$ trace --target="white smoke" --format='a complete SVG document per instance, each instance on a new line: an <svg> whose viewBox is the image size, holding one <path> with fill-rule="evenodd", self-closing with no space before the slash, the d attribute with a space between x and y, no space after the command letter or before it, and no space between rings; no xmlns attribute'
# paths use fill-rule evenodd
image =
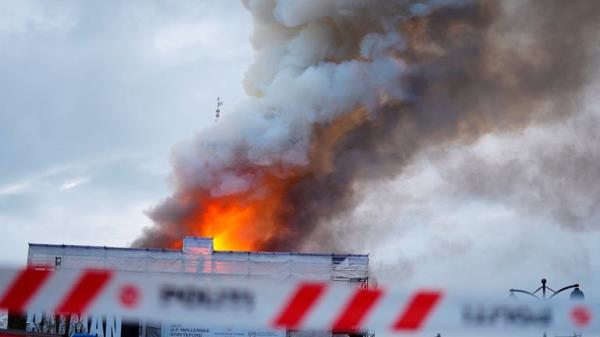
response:
<svg viewBox="0 0 600 337"><path fill-rule="evenodd" d="M246 6L254 18L255 31L252 40L256 56L244 81L249 98L237 105L234 111L228 110L215 127L202 132L193 139L176 147L174 155L178 188L206 187L216 196L240 192L252 187L254 175L237 173L232 169L244 164L262 166L279 165L288 166L307 165L313 126L317 123L328 122L340 115L361 106L373 111L382 99L407 100L410 94L404 89L401 80L410 69L402 60L392 56L392 51L404 49L404 39L393 27L406 17L391 14L390 6L399 7L391 2L347 1L312 1L245 1ZM354 41L351 33L337 30L351 27L378 31L361 36L359 41Z"/></svg>

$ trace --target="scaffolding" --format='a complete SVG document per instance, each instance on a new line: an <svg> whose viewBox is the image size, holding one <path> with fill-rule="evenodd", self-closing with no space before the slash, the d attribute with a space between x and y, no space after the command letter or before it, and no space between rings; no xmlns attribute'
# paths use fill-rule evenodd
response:
<svg viewBox="0 0 600 337"><path fill-rule="evenodd" d="M177 273L194 274L201 278L221 277L243 279L263 279L284 280L293 279L327 280L339 282L366 283L369 277L368 262L368 255L348 254L312 254L281 252L250 252L214 251L211 238L186 237L181 250L165 249L148 249L69 245L29 244L28 264L55 269L103 268L116 270L155 273Z"/></svg>
<svg viewBox="0 0 600 337"><path fill-rule="evenodd" d="M352 254L313 254L282 252L255 252L215 251L212 238L186 237L180 250L170 249L153 249L71 245L29 244L28 264L51 269L70 269L95 268L148 273L171 273L192 274L200 280L207 278L262 279L277 281L303 279L344 283L350 285L367 286L369 278L368 255ZM257 337L331 337L335 335L330 331L245 331L228 328L203 327L202 337L219 337L224 334L228 337L253 335ZM180 329L196 329L180 325L168 323L140 321L134 327L135 333L121 333L120 327L118 337L174 337ZM65 318L61 318L57 324L52 325L54 317L38 313L28 313L27 330L45 332L53 326L60 327L64 330L67 325ZM109 316L102 318L104 322L97 320L90 325L86 317L83 324L76 320L68 325L83 325L83 331L95 332L99 337L111 337L97 334L105 324L105 331L109 330ZM365 337L367 332L356 334ZM70 331L78 330L73 327Z"/></svg>

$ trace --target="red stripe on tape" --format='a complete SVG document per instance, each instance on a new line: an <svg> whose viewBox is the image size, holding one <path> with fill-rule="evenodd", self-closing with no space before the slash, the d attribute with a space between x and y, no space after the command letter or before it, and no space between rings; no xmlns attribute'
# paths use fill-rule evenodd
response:
<svg viewBox="0 0 600 337"><path fill-rule="evenodd" d="M111 278L112 274L109 270L88 270L83 272L83 274L76 283L75 285L63 300L61 304L56 308L55 312L61 314L75 314L80 315L85 312L88 306L102 290Z"/></svg>
<svg viewBox="0 0 600 337"><path fill-rule="evenodd" d="M383 293L381 289L364 289L357 289L353 297L346 305L342 312L334 322L332 330L336 332L346 332L355 331L360 327L362 322L368 313L379 299Z"/></svg>
<svg viewBox="0 0 600 337"><path fill-rule="evenodd" d="M421 327L434 307L440 299L442 295L441 291L420 291L413 297L403 312L393 325L392 329L396 331L405 330L416 330Z"/></svg>
<svg viewBox="0 0 600 337"><path fill-rule="evenodd" d="M272 324L275 328L282 328L295 329L299 328L302 321L308 312L324 292L326 285L325 283L313 283L308 282L300 284L295 292L279 315Z"/></svg>
<svg viewBox="0 0 600 337"><path fill-rule="evenodd" d="M37 292L51 274L51 270L45 269L37 269L30 267L21 271L17 277L15 278L2 297L0 301L0 308L17 312L24 312L25 307L29 301Z"/></svg>

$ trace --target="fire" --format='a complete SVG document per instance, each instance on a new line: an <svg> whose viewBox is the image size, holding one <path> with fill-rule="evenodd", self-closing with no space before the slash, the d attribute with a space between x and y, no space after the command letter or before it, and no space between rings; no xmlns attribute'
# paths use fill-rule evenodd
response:
<svg viewBox="0 0 600 337"><path fill-rule="evenodd" d="M271 250L275 241L294 240L296 233L286 224L296 211L287 197L292 188L299 182L311 175L316 176L323 175L333 170L332 157L333 149L344 134L352 130L367 120L367 114L364 108L360 107L318 127L310 151L311 165L305 167L259 166L247 167L238 169L240 174L255 177L248 191L222 196L214 196L205 190L186 193L181 201L186 205L192 205L191 209L180 222L186 235L205 237L212 237L215 250L247 251ZM177 249L181 248L181 238L177 237L170 246Z"/></svg>
<svg viewBox="0 0 600 337"><path fill-rule="evenodd" d="M248 236L244 229L251 225L257 216L259 206L251 204L249 205L243 205L235 200L226 200L232 198L225 198L208 201L202 214L199 214L200 218L196 223L204 224L198 227L191 227L198 232L194 235L206 237L213 237L215 249L220 250L256 250L256 240L247 240ZM265 230L270 231L271 227Z"/></svg>
<svg viewBox="0 0 600 337"><path fill-rule="evenodd" d="M285 215L289 210L285 203L285 195L299 178L298 172L291 170L282 175L264 170L254 175L259 177L250 190L230 195L216 197L205 191L187 194L184 198L191 198L193 204L198 206L182 221L189 235L205 237L212 237L215 250L252 251L265 249L271 240L285 234L286 228L282 223ZM180 248L180 242L173 242L172 248Z"/></svg>

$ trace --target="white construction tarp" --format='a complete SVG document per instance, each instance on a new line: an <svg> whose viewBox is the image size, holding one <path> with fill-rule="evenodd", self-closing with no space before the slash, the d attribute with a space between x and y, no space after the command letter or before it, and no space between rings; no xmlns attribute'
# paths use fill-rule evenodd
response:
<svg viewBox="0 0 600 337"><path fill-rule="evenodd" d="M30 244L28 261L29 265L39 265L57 268L79 269L84 268L104 268L118 270L144 272L193 273L201 277L211 277L218 276L236 278L307 279L347 281L365 281L368 277L368 255L342 255L252 252L230 252L212 251L212 239L200 238L191 238L183 242L185 247L181 250L123 248L58 245Z"/></svg>

